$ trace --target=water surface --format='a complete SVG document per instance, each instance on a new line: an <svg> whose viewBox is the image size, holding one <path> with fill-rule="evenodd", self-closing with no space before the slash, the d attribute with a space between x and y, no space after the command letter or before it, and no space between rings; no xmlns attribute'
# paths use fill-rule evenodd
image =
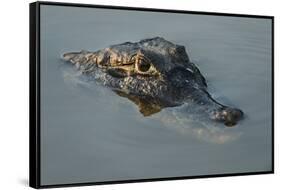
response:
<svg viewBox="0 0 281 190"><path fill-rule="evenodd" d="M104 181L151 178L251 172L266 171L271 170L271 45L271 20L263 19L230 17L127 11L42 5L41 10L41 158L42 185ZM110 90L94 83L85 83L74 70L64 65L60 58L63 52L86 50L95 51L110 45L130 41L134 42L150 37L160 36L174 43L184 45L192 61L198 66L205 77L209 86L209 91L219 102L242 109L247 116L234 128L226 128L222 125L205 121L185 114L184 107L168 108L150 117L143 117L138 111L137 106L125 98L120 97Z"/></svg>

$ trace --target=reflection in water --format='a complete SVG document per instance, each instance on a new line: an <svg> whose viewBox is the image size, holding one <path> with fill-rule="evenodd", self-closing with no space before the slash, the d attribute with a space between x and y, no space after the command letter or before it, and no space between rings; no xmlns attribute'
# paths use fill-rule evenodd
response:
<svg viewBox="0 0 281 190"><path fill-rule="evenodd" d="M193 107L196 108L196 106L188 105L184 105L182 106L173 108L169 108L163 111L163 113L154 117L163 122L164 126L177 131L183 135L192 136L196 137L199 140L206 142L221 144L227 143L238 139L242 134L239 130L232 128L226 128L223 124L212 121L200 113L193 110L192 113L190 111ZM239 128L239 123L238 125L234 128Z"/></svg>
<svg viewBox="0 0 281 190"><path fill-rule="evenodd" d="M185 136L194 137L199 140L210 143L222 144L237 140L242 134L242 131L232 128L227 128L221 123L216 122L209 119L207 115L203 113L196 105L188 104L184 104L184 105L176 107L165 108L158 113L152 114L146 119L149 119L159 121L166 127L171 130L174 130ZM101 99L103 98L107 100L110 98L114 101L118 101L118 99L104 87L100 85L97 85L97 82L90 79L84 75L80 72L67 65L62 66L63 77L65 82L69 87L79 89L81 93L85 93L90 92L95 95L94 99ZM135 106L131 102L127 101L121 101L121 110L122 108L122 104L128 104L128 102L131 106ZM115 93L120 96L125 98L131 101L135 101L130 98L119 93ZM235 128L239 128L239 123ZM111 102L108 100L107 104Z"/></svg>

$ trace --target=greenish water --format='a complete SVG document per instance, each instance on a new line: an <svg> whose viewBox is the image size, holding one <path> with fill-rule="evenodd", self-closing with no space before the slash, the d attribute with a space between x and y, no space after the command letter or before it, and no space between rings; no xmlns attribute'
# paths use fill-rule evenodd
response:
<svg viewBox="0 0 281 190"><path fill-rule="evenodd" d="M41 169L42 185L118 180L186 176L263 171L271 170L271 28L271 21L264 19L160 13L127 11L81 8L46 6L41 6L41 158ZM115 44L127 41L136 41L157 36L161 36L168 40L185 46L191 59L200 69L207 80L211 94L220 102L240 108L245 112L246 118L233 128L226 128L219 124L207 122L185 114L184 107L168 108L150 117L143 117L138 111L137 107L127 99L120 97L110 90L94 83L85 83L71 68L64 66L60 58L62 53L72 51L79 51L83 49L93 51Z"/></svg>

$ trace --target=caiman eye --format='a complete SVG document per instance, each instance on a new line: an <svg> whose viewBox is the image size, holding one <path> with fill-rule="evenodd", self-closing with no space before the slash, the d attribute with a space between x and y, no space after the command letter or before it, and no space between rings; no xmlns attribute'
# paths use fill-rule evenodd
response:
<svg viewBox="0 0 281 190"><path fill-rule="evenodd" d="M151 64L147 62L146 62L143 60L139 60L138 66L138 70L142 72L146 72L149 71L149 70L151 66Z"/></svg>
<svg viewBox="0 0 281 190"><path fill-rule="evenodd" d="M152 63L150 59L145 56L144 55L141 51L138 51L137 53L132 56L129 62L133 64L134 64L135 73L138 74L145 76L151 76L159 74L157 72L157 71ZM134 61L136 62L133 62Z"/></svg>

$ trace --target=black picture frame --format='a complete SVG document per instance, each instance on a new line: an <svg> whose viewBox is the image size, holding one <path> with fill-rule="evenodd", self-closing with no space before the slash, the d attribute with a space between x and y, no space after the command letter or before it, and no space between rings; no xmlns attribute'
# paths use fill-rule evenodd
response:
<svg viewBox="0 0 281 190"><path fill-rule="evenodd" d="M147 182L167 180L177 180L199 178L224 177L229 176L255 175L260 174L270 174L274 173L274 16L268 16L258 15L238 14L209 12L190 11L182 10L173 10L132 7L108 6L100 5L82 4L70 3L48 2L41 1L39 2L30 3L29 15L30 15L29 31L30 47L30 94L29 98L30 106L30 115L29 119L30 123L29 130L29 186L35 188L50 188L59 187L82 186L94 185L109 184L131 183L140 182ZM258 18L267 19L271 20L272 42L272 53L271 51L272 61L271 65L272 67L271 79L272 97L272 124L271 128L272 134L272 166L271 170L267 171L237 173L225 174L207 175L189 176L173 177L161 178L143 179L131 180L90 182L86 183L75 183L51 185L42 185L40 181L41 177L40 174L41 170L40 165L41 158L40 149L40 99L40 35L40 6L43 5L63 6L78 7L97 8L140 11L151 12L176 13L200 15L205 15L228 16L235 17Z"/></svg>

